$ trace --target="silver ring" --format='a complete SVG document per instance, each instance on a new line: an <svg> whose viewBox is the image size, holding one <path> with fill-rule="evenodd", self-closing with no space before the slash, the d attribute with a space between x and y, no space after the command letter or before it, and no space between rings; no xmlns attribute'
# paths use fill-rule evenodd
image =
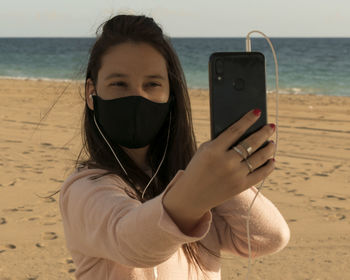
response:
<svg viewBox="0 0 350 280"><path fill-rule="evenodd" d="M253 168L249 161L247 160L249 159L245 159L245 161L249 169L249 173L252 173L253 172Z"/></svg>
<svg viewBox="0 0 350 280"><path fill-rule="evenodd" d="M249 157L251 155L252 147L247 145L246 142L243 141L241 142L237 145L241 145L246 151Z"/></svg>
<svg viewBox="0 0 350 280"><path fill-rule="evenodd" d="M234 150L244 158L242 159L246 159L246 158L245 154L244 156L241 150L236 146L235 145Z"/></svg>

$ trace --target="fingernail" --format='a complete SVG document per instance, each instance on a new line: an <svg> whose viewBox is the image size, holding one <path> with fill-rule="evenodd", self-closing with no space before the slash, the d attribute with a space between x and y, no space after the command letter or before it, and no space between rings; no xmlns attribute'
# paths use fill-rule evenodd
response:
<svg viewBox="0 0 350 280"><path fill-rule="evenodd" d="M274 163L275 162L275 158L273 158Z"/></svg>
<svg viewBox="0 0 350 280"><path fill-rule="evenodd" d="M257 116L260 116L261 112L261 110L260 109L256 109L252 112Z"/></svg>
<svg viewBox="0 0 350 280"><path fill-rule="evenodd" d="M269 124L272 129L275 130L275 124Z"/></svg>

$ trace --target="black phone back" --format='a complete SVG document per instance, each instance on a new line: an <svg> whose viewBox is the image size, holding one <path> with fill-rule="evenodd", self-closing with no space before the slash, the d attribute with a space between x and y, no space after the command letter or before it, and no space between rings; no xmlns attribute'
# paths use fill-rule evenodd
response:
<svg viewBox="0 0 350 280"><path fill-rule="evenodd" d="M265 67L265 58L263 54L259 52L218 52L211 54L209 60L209 82L210 104L211 140L215 139L222 132L245 115L249 111L258 108L262 111L260 118L229 148L231 148L267 124L266 88ZM267 140L259 149L267 145Z"/></svg>

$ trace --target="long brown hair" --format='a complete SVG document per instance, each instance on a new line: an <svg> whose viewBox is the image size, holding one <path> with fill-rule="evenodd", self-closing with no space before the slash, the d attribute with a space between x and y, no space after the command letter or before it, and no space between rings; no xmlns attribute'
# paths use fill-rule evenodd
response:
<svg viewBox="0 0 350 280"><path fill-rule="evenodd" d="M86 71L85 86L86 91L87 80L91 79L96 89L98 81L98 71L100 70L103 56L110 48L124 42L138 42L147 43L161 53L166 61L170 88L170 93L175 98L172 108L170 133L168 145L164 160L156 176L149 186L142 199L142 193L151 178L116 144L114 151L128 173L128 177L119 165L109 147L99 133L95 125L93 117L93 111L88 107L86 101L82 121L82 134L83 146L74 165L79 170L84 167L103 169L107 171L102 174L91 176L92 180L111 174L115 174L122 178L136 193L136 198L131 192L125 191L129 196L142 202L149 200L161 194L180 168L184 170L197 151L196 140L193 128L190 102L185 77L178 56L171 45L170 40L152 18L141 15L117 15L107 20L98 27L96 33L97 38L90 50L90 55ZM162 158L167 141L169 114L153 143L151 143L146 155L146 159L153 171L157 168ZM199 241L183 244L182 248L191 269L192 264L198 273L197 265L206 276L203 270L204 266L199 257L199 246L206 249L209 254L221 258ZM83 151L88 158L79 160ZM98 34L101 27L103 27L102 34Z"/></svg>

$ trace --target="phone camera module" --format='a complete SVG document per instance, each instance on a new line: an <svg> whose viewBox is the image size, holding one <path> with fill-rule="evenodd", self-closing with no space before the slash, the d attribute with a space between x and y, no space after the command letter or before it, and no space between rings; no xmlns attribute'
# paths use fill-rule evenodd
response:
<svg viewBox="0 0 350 280"><path fill-rule="evenodd" d="M221 59L217 59L215 63L215 70L217 75L221 75L223 72L224 68L223 61Z"/></svg>

